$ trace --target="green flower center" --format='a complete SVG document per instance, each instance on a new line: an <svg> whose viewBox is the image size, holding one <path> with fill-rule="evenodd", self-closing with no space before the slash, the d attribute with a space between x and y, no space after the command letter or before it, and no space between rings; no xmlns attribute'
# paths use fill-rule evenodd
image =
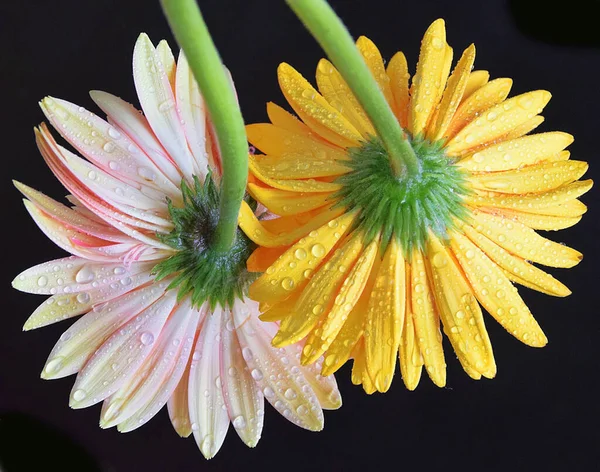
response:
<svg viewBox="0 0 600 472"><path fill-rule="evenodd" d="M199 307L207 300L213 308L218 303L222 305L232 304L235 298L243 296L247 291L248 286L256 277L246 270L246 261L256 246L238 227L234 244L227 252L219 252L212 248L213 237L219 216L220 196L210 173L203 184L195 176L193 189L184 181L181 186L184 207L176 207L169 201L169 212L175 228L167 235L159 235L159 239L177 251L174 255L156 265L154 269L157 281L174 274L175 277L167 289L178 289L178 300L190 294L193 306ZM256 203L248 202L251 206Z"/></svg>
<svg viewBox="0 0 600 472"><path fill-rule="evenodd" d="M421 166L421 171L418 175L398 178L393 175L386 150L379 138L372 138L360 146L348 149L349 163L343 163L354 170L336 180L344 186L335 196L341 199L338 204L344 206L349 210L359 209L358 227L366 232L367 242L381 232L382 236L382 246L384 250L392 237L397 237L407 257L416 248L423 249L430 231L440 238L447 239L449 230L453 227L455 218L464 219L469 215L463 203L463 198L468 192L465 185L466 173L456 166L454 160L445 155L441 143L434 143L421 139L412 139L411 144Z"/></svg>

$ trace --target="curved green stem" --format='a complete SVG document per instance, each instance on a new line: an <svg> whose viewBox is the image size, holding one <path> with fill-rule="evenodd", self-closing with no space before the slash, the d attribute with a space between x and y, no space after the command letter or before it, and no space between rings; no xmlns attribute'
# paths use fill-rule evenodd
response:
<svg viewBox="0 0 600 472"><path fill-rule="evenodd" d="M208 107L209 112L216 131L222 158L223 175L221 180L219 217L211 247L217 251L224 252L230 249L235 239L239 211L247 183L248 165L248 150L243 119L233 88L195 0L161 0L161 5L176 39L182 48Z"/></svg>
<svg viewBox="0 0 600 472"><path fill-rule="evenodd" d="M319 43L346 81L373 124L389 155L391 166L395 175L399 177L406 175L416 175L420 170L420 164L410 144L369 69L365 63L346 27L325 0L286 0L288 4Z"/></svg>

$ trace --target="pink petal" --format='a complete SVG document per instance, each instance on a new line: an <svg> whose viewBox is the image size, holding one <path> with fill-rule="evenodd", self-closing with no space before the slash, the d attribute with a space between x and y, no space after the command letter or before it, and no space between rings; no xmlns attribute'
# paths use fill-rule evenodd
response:
<svg viewBox="0 0 600 472"><path fill-rule="evenodd" d="M317 397L312 388L303 375L295 350L288 348L276 349L270 343L277 330L276 323L263 323L258 320L258 304L248 299L242 304L235 304L233 314L239 341L242 348L242 355L247 364L252 376L268 401L286 418L293 423L303 428L315 431L322 430L324 422L323 413Z"/></svg>
<svg viewBox="0 0 600 472"><path fill-rule="evenodd" d="M175 98L163 65L150 40L147 35L141 33L135 45L133 59L133 68L134 80L139 100L146 117L154 133L187 180L191 182L193 171L193 157L188 147L181 122L181 118L177 112Z"/></svg>
<svg viewBox="0 0 600 472"><path fill-rule="evenodd" d="M191 362L189 361L177 386L168 401L167 406L170 420L177 434L181 437L189 437L192 433L189 408L188 391ZM205 316L202 308L201 317Z"/></svg>
<svg viewBox="0 0 600 472"><path fill-rule="evenodd" d="M226 320L225 327L222 331L221 342L221 378L223 385L223 393L229 416L236 431L244 443L250 447L255 447L260 438L263 426L264 412L264 397L253 379L243 358L230 312L228 310L224 312Z"/></svg>
<svg viewBox="0 0 600 472"><path fill-rule="evenodd" d="M194 437L203 455L208 459L213 458L222 445L229 425L229 418L223 396L222 387L222 380L220 376L220 337L222 321L222 308L218 305L212 313L208 312L199 333L191 362L188 395L190 419Z"/></svg>
<svg viewBox="0 0 600 472"><path fill-rule="evenodd" d="M143 288L131 292L102 304L94 306L93 310L74 323L60 338L52 350L42 372L42 378L49 379L61 378L78 372L95 350L107 340L109 336L134 317L161 297L166 285L152 284Z"/></svg>
<svg viewBox="0 0 600 472"><path fill-rule="evenodd" d="M188 296L173 312L165 324L151 353L138 370L119 390L106 399L103 405L100 424L104 428L111 427L118 424L121 432L130 431L139 427L147 422L164 406L179 382L189 359L199 318L199 312L192 307Z"/></svg>
<svg viewBox="0 0 600 472"><path fill-rule="evenodd" d="M86 362L77 377L71 393L69 405L75 409L88 407L104 399L119 389L137 370L151 352L155 341L159 336L166 320L175 306L176 300L176 291L168 291L154 303L111 335L103 344Z"/></svg>

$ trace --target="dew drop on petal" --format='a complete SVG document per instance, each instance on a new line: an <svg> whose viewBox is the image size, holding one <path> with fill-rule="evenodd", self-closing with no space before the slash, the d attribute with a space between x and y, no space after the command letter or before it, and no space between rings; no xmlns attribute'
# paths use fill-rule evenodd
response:
<svg viewBox="0 0 600 472"><path fill-rule="evenodd" d="M87 396L87 394L84 390L80 389L78 389L74 391L72 395L72 399L77 402L84 400Z"/></svg>
<svg viewBox="0 0 600 472"><path fill-rule="evenodd" d="M87 283L91 282L94 278L94 273L89 267L85 266L83 266L77 273L75 277L75 279L77 283Z"/></svg>
<svg viewBox="0 0 600 472"><path fill-rule="evenodd" d="M42 287L46 286L48 282L48 278L45 276L43 275L39 277L37 281L37 285L40 287Z"/></svg>
<svg viewBox="0 0 600 472"><path fill-rule="evenodd" d="M154 335L149 332L145 332L140 335L140 341L142 344L147 346L152 344L154 341Z"/></svg>

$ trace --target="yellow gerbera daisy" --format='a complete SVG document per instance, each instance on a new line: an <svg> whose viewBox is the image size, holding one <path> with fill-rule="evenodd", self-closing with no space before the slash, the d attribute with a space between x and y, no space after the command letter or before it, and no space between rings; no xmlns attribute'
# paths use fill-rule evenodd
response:
<svg viewBox="0 0 600 472"><path fill-rule="evenodd" d="M249 294L267 310L262 319L281 322L272 344L281 347L306 338L301 361L308 365L324 355L323 374L328 376L354 357L352 380L369 392L389 390L398 352L403 380L409 390L417 387L423 364L435 385L446 385L446 365L442 347L440 321L465 371L474 379L495 377L496 367L480 304L508 331L525 344L541 348L548 340L513 285L517 283L553 296L567 296L570 289L532 264L569 268L582 259L580 252L540 236L535 230L557 230L575 225L587 208L578 198L592 187L592 181L576 181L588 170L585 162L569 160L568 146L573 136L562 132L529 133L542 122L541 111L550 99L550 92L539 90L508 98L512 80L501 78L490 81L488 71L472 71L476 48L469 45L450 74L453 52L447 43L443 20L436 20L425 33L415 76L410 84L406 57L399 51L385 67L380 52L370 40L361 36L356 44L411 145L420 169L416 176L395 177L385 149L372 124L339 72L325 58L319 62L316 75L319 92L290 65L282 63L277 70L281 90L302 122L271 102L266 106L271 123L247 126L249 141L264 154L251 157L249 193L281 218L259 222L248 205L243 207L239 223L250 238L260 246L249 260L249 270L265 272L251 287Z"/></svg>

